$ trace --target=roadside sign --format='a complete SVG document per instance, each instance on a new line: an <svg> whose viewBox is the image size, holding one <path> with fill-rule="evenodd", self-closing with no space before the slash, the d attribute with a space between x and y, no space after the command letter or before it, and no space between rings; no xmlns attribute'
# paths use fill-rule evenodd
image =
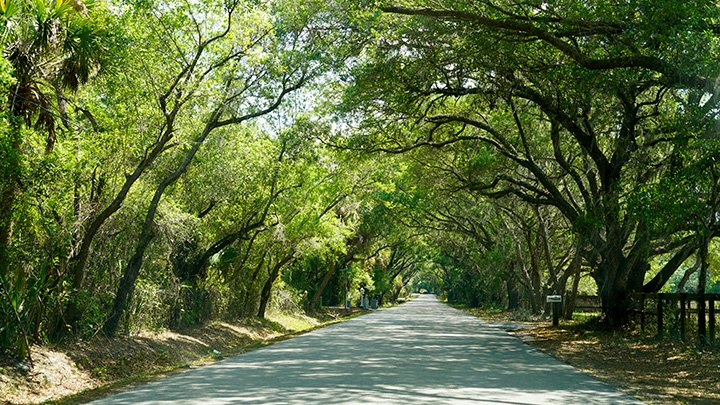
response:
<svg viewBox="0 0 720 405"><path fill-rule="evenodd" d="M548 295L546 298L546 302L549 303L557 303L562 302L562 296L560 295Z"/></svg>

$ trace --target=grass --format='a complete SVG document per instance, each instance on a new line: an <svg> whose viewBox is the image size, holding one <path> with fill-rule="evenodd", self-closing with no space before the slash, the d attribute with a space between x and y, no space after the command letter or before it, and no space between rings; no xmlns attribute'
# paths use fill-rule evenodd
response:
<svg viewBox="0 0 720 405"><path fill-rule="evenodd" d="M540 321L540 316L534 315L525 310L509 311L498 308L484 308L472 307L460 304L447 304L455 308L459 309L472 315L487 320L501 322L511 321L516 322L529 322L531 323Z"/></svg>
<svg viewBox="0 0 720 405"><path fill-rule="evenodd" d="M285 313L269 313L269 318L283 326L286 330L294 332L311 329L323 323L316 318L305 315L283 314Z"/></svg>
<svg viewBox="0 0 720 405"><path fill-rule="evenodd" d="M588 323L589 322L593 322L601 318L601 314L598 312L574 312L573 315L573 320L580 324Z"/></svg>

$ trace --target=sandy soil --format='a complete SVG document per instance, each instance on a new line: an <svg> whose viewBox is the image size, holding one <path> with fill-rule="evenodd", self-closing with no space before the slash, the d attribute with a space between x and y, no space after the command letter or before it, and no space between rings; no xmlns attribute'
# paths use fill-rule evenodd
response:
<svg viewBox="0 0 720 405"><path fill-rule="evenodd" d="M637 330L614 331L591 330L575 321L562 321L559 328L552 328L549 322L536 319L524 319L520 323L517 314L507 312L482 310L475 308L460 308L469 313L490 321L518 322L529 328L511 332L527 343L534 346L558 359L606 382L650 404L720 404L720 343L700 349L694 343L683 343L677 340L658 340L638 336Z"/></svg>
<svg viewBox="0 0 720 405"><path fill-rule="evenodd" d="M720 404L720 352L717 347L700 350L692 344L682 344L677 341L658 341L637 338L627 334L618 332L588 332L575 328L542 326L532 329L514 332L524 340L545 352L638 398L650 404Z"/></svg>
<svg viewBox="0 0 720 405"><path fill-rule="evenodd" d="M248 319L235 322L215 322L202 327L179 332L175 331L144 332L137 335L108 339L100 336L84 341L76 341L54 347L33 346L32 353L34 365L31 369L20 367L11 360L0 358L0 404L34 404L48 401L67 400L69 396L80 394L83 399L91 398L118 386L155 377L180 368L197 366L215 361L221 358L249 350L338 319L343 315L351 315L340 310L333 312L327 312L316 318L312 318L302 315L283 315L274 320L266 321Z"/></svg>

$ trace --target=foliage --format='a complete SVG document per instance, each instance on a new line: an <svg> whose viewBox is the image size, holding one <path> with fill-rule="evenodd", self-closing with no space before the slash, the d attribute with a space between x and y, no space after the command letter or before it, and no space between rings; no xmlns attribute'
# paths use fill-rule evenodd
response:
<svg viewBox="0 0 720 405"><path fill-rule="evenodd" d="M714 136L717 100L714 81L719 72L707 52L684 53L718 45L718 36L709 28L717 20L718 8L704 1L680 9L687 21L668 17L677 11L669 2L654 3L652 13L644 3L617 4L570 1L551 5L494 1L472 4L467 2L419 1L381 6L383 14L375 32L369 32L375 45L353 69L354 80L345 92L344 117L360 122L359 130L329 139L350 148L413 155L450 185L451 194L463 189L496 201L512 197L536 211L537 225L519 217L509 219L525 234L530 254L518 264L521 269L528 265L536 275L540 264L548 268L549 290L563 290L568 277L576 277L581 259L598 285L607 324L619 326L628 321L627 302L630 292L659 289L693 249L706 246L717 230L711 211L717 208L714 190L717 176L702 173L699 143ZM653 254L672 250L676 257L643 286ZM548 250L548 215L556 215L555 228L565 233L560 245ZM531 274L532 290L541 293L543 281ZM676 244L689 233L694 233L695 244ZM698 204L698 185L710 181Z"/></svg>
<svg viewBox="0 0 720 405"><path fill-rule="evenodd" d="M717 133L718 5L707 1L563 2L449 1L228 1L214 3L159 1L0 0L0 230L0 349L28 361L30 344L146 329L189 327L224 318L264 316L268 309L295 311L358 301L361 287L384 302L393 302L411 290L434 290L452 302L510 308L536 315L545 312L544 295L564 294L569 301L580 291L596 288L603 301L604 322L618 327L628 320L628 296L637 291L717 289L720 192Z"/></svg>

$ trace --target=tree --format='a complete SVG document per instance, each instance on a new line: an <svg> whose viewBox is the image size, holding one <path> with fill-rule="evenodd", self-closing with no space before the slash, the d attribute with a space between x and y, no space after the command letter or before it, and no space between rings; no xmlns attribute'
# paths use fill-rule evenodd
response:
<svg viewBox="0 0 720 405"><path fill-rule="evenodd" d="M7 96L6 109L10 112L11 126L6 140L8 147L4 151L3 160L9 162L5 179L2 185L0 203L0 276L4 276L8 271L12 226L12 214L14 203L20 190L22 158L20 150L23 142L23 126L36 128L46 133L45 154L51 153L56 140L56 116L53 111L57 102L61 118L66 119L63 93L66 89L77 90L80 85L85 83L99 70L104 58L103 27L95 17L94 8L89 9L82 1L74 0L53 1L35 0L26 3L12 2L3 3L2 12L2 48L12 68L15 81Z"/></svg>
<svg viewBox="0 0 720 405"><path fill-rule="evenodd" d="M401 152L420 147L441 147L460 142L483 142L517 167L514 173L500 173L491 180L469 181L469 187L494 197L512 194L531 204L555 206L573 227L599 289L607 324L615 326L627 323L630 293L641 290L649 255L666 235L650 234L645 224L627 215L625 193L666 170L668 160L675 152L675 142L707 133L716 102L713 80L717 71L705 53L687 57L685 52L705 46L705 37L717 13L716 7L698 3L677 9L668 3L654 6L644 3L613 6L604 2L591 6L582 2L568 2L558 6L488 2L478 4L434 2L413 7L383 6L387 15L377 49L367 64L356 69L356 82L347 103L365 102L353 110L368 117L389 116L392 124L381 131L368 130L354 145L366 145L366 149ZM710 94L696 104L692 115L676 110L676 99L686 99L689 91ZM663 125L669 119L684 123L689 130Z"/></svg>
<svg viewBox="0 0 720 405"><path fill-rule="evenodd" d="M114 335L122 315L131 295L142 264L145 251L153 238L153 226L155 215L165 190L184 174L204 141L215 131L226 126L238 125L244 122L270 113L278 108L286 96L299 88L314 74L312 61L307 53L300 49L303 30L285 32L283 36L274 39L270 34L272 21L259 20L259 25L251 29L243 26L244 32L235 32L233 26L234 15L238 2L227 7L225 24L215 33L205 34L199 25L196 41L197 54L201 53L208 46L225 38L233 31L233 40L248 45L237 47L228 46L228 50L221 49L219 53L210 57L203 75L219 75L217 82L222 92L211 106L202 128L191 146L183 155L179 164L165 176L157 187L147 210L141 232L132 257L124 271L110 315L103 328L106 335ZM251 52L264 52L258 64Z"/></svg>
<svg viewBox="0 0 720 405"><path fill-rule="evenodd" d="M14 302L27 311L38 311L34 318L39 320L41 311L34 301L53 280L48 265L33 287L34 293L22 296L29 291L23 283L34 278L27 274L24 265L13 266L13 228L17 218L17 203L26 191L41 187L38 183L54 160L52 154L56 143L58 130L71 132L75 130L69 118L66 91L74 92L96 75L106 63L112 38L105 24L106 13L101 3L87 3L77 0L48 1L35 0L25 2L5 1L0 4L0 45L14 79L12 87L4 88L3 110L7 112L7 130L2 133L0 159L4 162L0 190L0 282L13 286ZM16 345L22 358L28 356L27 336L24 343ZM39 137L45 137L42 157L32 155L39 151L36 145ZM36 336L39 332L39 321L33 326L28 325ZM40 175L29 171L38 162ZM18 318L16 322L25 322Z"/></svg>

